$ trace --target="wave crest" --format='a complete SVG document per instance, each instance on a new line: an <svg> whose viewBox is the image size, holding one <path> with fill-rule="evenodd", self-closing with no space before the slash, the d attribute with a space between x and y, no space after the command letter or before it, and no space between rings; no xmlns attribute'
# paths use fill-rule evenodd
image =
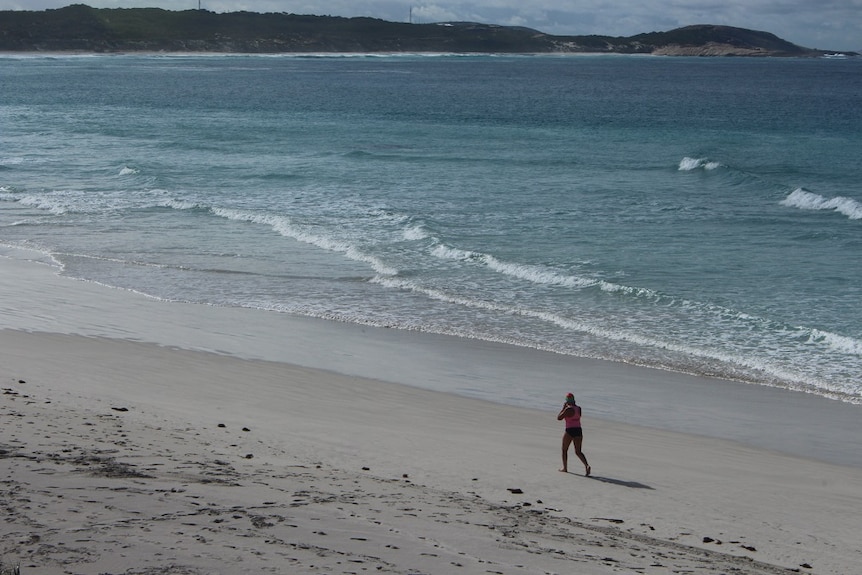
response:
<svg viewBox="0 0 862 575"><path fill-rule="evenodd" d="M691 171L699 169L710 171L721 167L720 162L711 161L706 158L697 158L685 157L679 162L678 171Z"/></svg>
<svg viewBox="0 0 862 575"><path fill-rule="evenodd" d="M482 264L492 271L511 277L536 284L552 285L580 289L596 287L606 293L621 293L638 297L645 297L653 299L661 297L658 293L650 289L627 286L606 281L601 279L565 274L558 271L541 266L508 262L501 260L489 254L464 250L440 244L431 249L432 255L441 259L457 260Z"/></svg>
<svg viewBox="0 0 862 575"><path fill-rule="evenodd" d="M398 274L398 270L386 265L379 258L369 255L350 243L328 236L317 234L299 225L295 225L285 216L271 214L250 212L241 210L214 207L210 209L213 214L229 220L241 221L269 226L280 235L330 251L340 253L352 260L366 263L378 274L386 276L394 276Z"/></svg>
<svg viewBox="0 0 862 575"><path fill-rule="evenodd" d="M852 220L862 219L862 203L854 199L841 196L829 198L798 188L779 203L788 207L793 207L804 210L829 210L838 212L846 216Z"/></svg>
<svg viewBox="0 0 862 575"><path fill-rule="evenodd" d="M17 200L20 205L35 208L39 210L47 211L55 215L61 215L69 212L69 208L58 199L48 197L31 195L26 195Z"/></svg>
<svg viewBox="0 0 862 575"><path fill-rule="evenodd" d="M854 356L862 356L862 341L850 337L815 329L811 329L808 341L810 343L822 343L829 349L836 352Z"/></svg>

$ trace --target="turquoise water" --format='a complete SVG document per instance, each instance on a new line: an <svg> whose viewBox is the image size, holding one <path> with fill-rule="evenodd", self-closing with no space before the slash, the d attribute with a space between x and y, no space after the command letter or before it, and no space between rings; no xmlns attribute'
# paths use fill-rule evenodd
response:
<svg viewBox="0 0 862 575"><path fill-rule="evenodd" d="M862 60L462 56L160 56L0 57L0 243L49 253L61 273L170 300L255 308L355 323L457 335L810 392L862 404L862 231Z"/></svg>

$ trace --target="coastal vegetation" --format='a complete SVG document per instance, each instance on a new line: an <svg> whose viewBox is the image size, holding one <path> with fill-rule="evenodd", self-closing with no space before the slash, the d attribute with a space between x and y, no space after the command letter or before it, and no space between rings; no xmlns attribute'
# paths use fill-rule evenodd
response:
<svg viewBox="0 0 862 575"><path fill-rule="evenodd" d="M273 13L232 12L218 13L202 10L172 11L154 8L102 9L78 4L59 9L40 11L0 11L0 51L27 52L69 51L102 53L150 51L165 52L304 53L355 52L367 53L428 52L461 53L605 53L716 56L821 56L831 52L802 47L781 39L770 33L725 26L695 25L664 32L653 32L624 37L594 35L578 36L554 36L533 29L466 22L427 24L399 23L364 17L351 18Z"/></svg>

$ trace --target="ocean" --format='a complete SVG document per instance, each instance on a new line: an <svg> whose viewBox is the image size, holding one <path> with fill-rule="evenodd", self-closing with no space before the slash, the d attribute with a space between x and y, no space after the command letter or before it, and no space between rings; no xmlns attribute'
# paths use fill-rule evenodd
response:
<svg viewBox="0 0 862 575"><path fill-rule="evenodd" d="M0 57L0 251L24 248L65 276L145 294L159 300L255 310L493 342L803 392L857 405L862 400L862 59L785 59L458 55L6 55Z"/></svg>

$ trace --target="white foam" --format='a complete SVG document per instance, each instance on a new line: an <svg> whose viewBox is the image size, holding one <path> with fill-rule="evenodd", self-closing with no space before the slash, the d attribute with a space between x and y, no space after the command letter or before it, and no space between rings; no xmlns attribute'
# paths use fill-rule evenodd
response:
<svg viewBox="0 0 862 575"><path fill-rule="evenodd" d="M432 255L441 259L448 259L479 262L495 272L536 284L551 285L574 288L587 288L596 286L603 291L611 293L623 293L634 296L655 298L660 297L657 293L649 289L626 286L599 279L565 274L555 270L540 266L507 262L498 259L492 255L458 249L440 243L431 250Z"/></svg>
<svg viewBox="0 0 862 575"><path fill-rule="evenodd" d="M68 212L68 207L64 205L60 202L53 198L49 198L42 196L27 195L19 199L18 203L24 206L38 208L36 209L48 211L54 214L59 215L64 214Z"/></svg>
<svg viewBox="0 0 862 575"><path fill-rule="evenodd" d="M120 209L148 207L154 205L149 197L141 197L128 193L124 190L114 190L109 192L89 191L67 189L40 193L12 193L0 195L0 200L17 202L21 205L47 211L55 215L74 213L98 214Z"/></svg>
<svg viewBox="0 0 862 575"><path fill-rule="evenodd" d="M788 197L781 201L780 204L789 207L793 207L804 210L830 210L838 212L846 216L852 220L862 219L862 203L854 199L840 196L829 198L798 188L791 193Z"/></svg>
<svg viewBox="0 0 862 575"><path fill-rule="evenodd" d="M563 316L557 313L507 305L450 294L438 289L425 288L411 281L398 278L374 278L374 282L389 287L422 294L433 299L472 308L532 318L557 326L568 331L592 335L605 340L631 343L643 346L691 355L720 362L728 366L736 365L767 372L792 381L799 378L799 374L785 372L759 360L731 355L708 348L666 341L627 329L616 328ZM534 343L518 341L518 345L559 352L560 350L539 346ZM496 341L503 341L483 333L481 338ZM475 334L458 333L462 336L475 337Z"/></svg>
<svg viewBox="0 0 862 575"><path fill-rule="evenodd" d="M140 171L136 169L128 167L123 167L119 172L120 177L121 176L132 175L138 174Z"/></svg>
<svg viewBox="0 0 862 575"><path fill-rule="evenodd" d="M404 229L403 232L404 239L410 241L416 241L425 239L430 237L430 232L421 225L413 225Z"/></svg>
<svg viewBox="0 0 862 575"><path fill-rule="evenodd" d="M556 285L576 288L589 287L599 284L598 280L562 274L539 266L509 263L501 261L491 255L484 255L481 260L492 270L514 277L538 284Z"/></svg>
<svg viewBox="0 0 862 575"><path fill-rule="evenodd" d="M714 316L718 321L735 323L733 330L746 330L754 334L775 334L777 339L754 335L761 353L753 354L729 341L730 347L712 345L711 341L663 338L646 326L641 329L636 324L622 325L571 316L550 311L466 296L443 289L427 287L405 278L373 278L375 283L420 294L435 300L494 313L537 319L572 333L588 334L606 341L615 341L667 352L685 358L700 358L696 362L669 360L661 364L664 369L696 374L706 373L723 377L802 390L854 403L862 401L854 385L843 386L827 378L813 376L791 362L770 359L784 357L802 345L822 346L824 353L858 356L862 353L862 342L851 337L799 327L764 325L768 320L746 313L715 305L676 299L651 290L563 275L539 268L507 264L484 254L438 245L431 250L438 257L485 265L502 273L537 282L552 283L556 285L597 286L603 291L659 300L669 307L691 308L693 322L699 317L709 322L703 314ZM545 346L534 341L519 341L515 344L568 354L566 349ZM487 333L458 333L457 335L500 341L499 336ZM605 359L632 361L624 355L596 356Z"/></svg>
<svg viewBox="0 0 862 575"><path fill-rule="evenodd" d="M273 230L282 235L321 248L325 250L343 254L350 259L368 264L377 274L392 276L397 275L398 270L388 266L378 258L367 254L350 243L331 236L316 234L305 226L295 225L285 216L222 208L211 208L212 213L230 220L243 221L270 226Z"/></svg>
<svg viewBox="0 0 862 575"><path fill-rule="evenodd" d="M64 267L61 261L56 258L54 254L49 251L29 246L16 245L4 243L0 243L0 257L46 265L57 270L62 271Z"/></svg>
<svg viewBox="0 0 862 575"><path fill-rule="evenodd" d="M195 202L183 200L170 199L166 199L158 203L159 206L179 210L186 210L199 209L201 206Z"/></svg>
<svg viewBox="0 0 862 575"><path fill-rule="evenodd" d="M708 171L718 169L722 165L718 162L709 160L705 158L697 158L685 157L679 162L678 171L692 171L701 168Z"/></svg>
<svg viewBox="0 0 862 575"><path fill-rule="evenodd" d="M815 329L812 329L810 333L809 342L825 344L830 350L849 355L853 355L862 357L862 341L854 338Z"/></svg>
<svg viewBox="0 0 862 575"><path fill-rule="evenodd" d="M431 250L431 254L435 257L442 259L461 260L468 260L478 255L473 252L450 247L443 244L438 244Z"/></svg>

